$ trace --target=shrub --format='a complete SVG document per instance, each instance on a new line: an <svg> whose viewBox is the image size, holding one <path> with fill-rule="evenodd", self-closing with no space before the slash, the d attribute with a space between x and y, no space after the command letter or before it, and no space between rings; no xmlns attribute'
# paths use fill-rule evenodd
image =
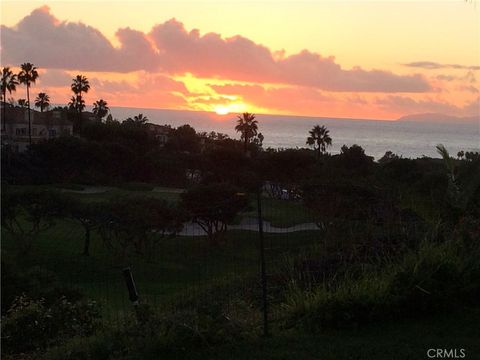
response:
<svg viewBox="0 0 480 360"><path fill-rule="evenodd" d="M36 351L42 351L52 344L58 344L74 336L84 336L92 334L98 324L99 310L95 302L77 302L73 303L62 297L48 307L44 299L35 300L23 295L16 298L7 313L2 320L2 337L3 353L14 354Z"/></svg>
<svg viewBox="0 0 480 360"><path fill-rule="evenodd" d="M452 309L456 306L474 303L480 293L480 277L479 244L474 247L470 244L466 246L461 242L452 241L439 244L431 242L424 242L418 250L409 252L400 260L374 270L366 270L359 279L347 273L335 286L318 285L304 292L297 286L292 287L282 308L285 313L285 326L302 326L314 331L324 328L333 328L357 326L368 322L407 317L418 317Z"/></svg>

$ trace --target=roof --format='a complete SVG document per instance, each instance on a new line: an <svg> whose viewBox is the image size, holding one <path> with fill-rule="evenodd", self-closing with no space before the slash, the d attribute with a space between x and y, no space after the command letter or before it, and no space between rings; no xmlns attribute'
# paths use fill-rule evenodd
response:
<svg viewBox="0 0 480 360"><path fill-rule="evenodd" d="M31 115L32 125L64 126L73 126L72 122L68 120L66 112L61 110L53 110L42 112L37 111L30 109ZM28 124L28 109L24 108L16 107L5 108L5 124Z"/></svg>

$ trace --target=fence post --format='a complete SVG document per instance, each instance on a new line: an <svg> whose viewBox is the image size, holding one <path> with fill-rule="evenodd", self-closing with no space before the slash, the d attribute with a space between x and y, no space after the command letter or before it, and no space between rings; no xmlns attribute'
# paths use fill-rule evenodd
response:
<svg viewBox="0 0 480 360"><path fill-rule="evenodd" d="M138 304L139 306L139 297L130 267L128 267L122 270L122 271L126 284L129 294L129 299L134 307L136 317L138 322L142 322L141 321Z"/></svg>
<svg viewBox="0 0 480 360"><path fill-rule="evenodd" d="M258 225L260 245L261 274L262 290L263 316L263 334L265 337L269 336L268 319L268 310L267 287L266 267L265 260L265 250L263 228L263 224L261 204L261 198L262 186L260 186L257 192L257 199Z"/></svg>

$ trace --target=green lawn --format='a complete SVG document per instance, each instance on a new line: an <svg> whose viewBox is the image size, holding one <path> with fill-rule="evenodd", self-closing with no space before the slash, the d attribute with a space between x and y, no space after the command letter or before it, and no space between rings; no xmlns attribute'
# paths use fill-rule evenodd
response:
<svg viewBox="0 0 480 360"><path fill-rule="evenodd" d="M39 265L55 272L64 284L77 288L88 296L101 302L107 310L120 311L129 307L126 289L121 271L125 267L131 267L141 296L154 304L170 300L187 293L204 292L207 288L220 282L227 284L235 284L246 278L259 277L259 242L258 233L245 231L231 231L227 233L225 245L217 247L211 247L204 236L167 238L159 239L155 250L143 255L137 255L132 248L127 257L122 257L121 253L106 248L97 234L93 231L91 243L91 256L81 256L84 238L83 228L73 221L59 220L54 227L41 234L34 244L29 254L18 260L18 264L26 267ZM284 251L295 251L318 240L318 233L307 231L287 234L266 234L267 260L273 264L281 261ZM16 256L16 247L9 233L4 233L2 244L3 256L8 259Z"/></svg>

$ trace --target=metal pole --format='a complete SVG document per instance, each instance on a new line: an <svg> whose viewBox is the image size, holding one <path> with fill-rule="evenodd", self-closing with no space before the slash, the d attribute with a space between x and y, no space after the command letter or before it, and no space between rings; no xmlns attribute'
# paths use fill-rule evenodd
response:
<svg viewBox="0 0 480 360"><path fill-rule="evenodd" d="M263 334L266 338L269 334L268 321L268 312L267 289L266 267L265 260L265 248L264 244L263 223L261 205L261 185L257 193L257 200L258 222L259 229L260 249L261 271L262 291L263 313Z"/></svg>
<svg viewBox="0 0 480 360"><path fill-rule="evenodd" d="M125 279L126 284L129 294L129 298L133 305L138 305L138 302L139 298L135 283L133 277L132 273L130 268L124 268L122 272Z"/></svg>

